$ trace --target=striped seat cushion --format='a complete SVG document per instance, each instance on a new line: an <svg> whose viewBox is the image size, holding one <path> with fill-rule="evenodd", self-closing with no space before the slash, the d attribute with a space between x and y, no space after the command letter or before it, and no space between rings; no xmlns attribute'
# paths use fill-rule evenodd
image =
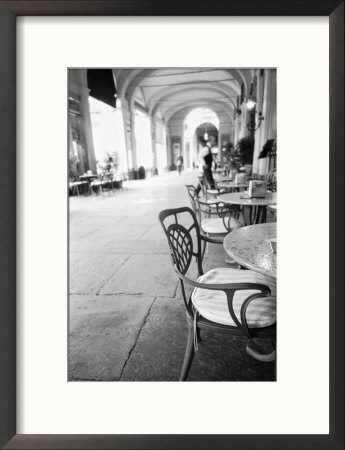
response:
<svg viewBox="0 0 345 450"><path fill-rule="evenodd" d="M246 283L258 283L269 287L273 296L258 298L252 301L247 308L246 315L248 326L252 328L260 328L272 325L276 322L276 285L275 281L265 276L251 270L240 270L228 268L219 268L211 270L200 277L197 281L207 284ZM204 318L220 324L227 325L236 326L229 312L227 302L226 294L222 291L214 291L205 289L195 288L192 294L192 302L196 309ZM242 305L246 298L259 291L253 290L241 290L234 293L233 305L235 314L240 322L240 310Z"/></svg>
<svg viewBox="0 0 345 450"><path fill-rule="evenodd" d="M210 218L202 220L201 225L202 230L206 233L211 234L226 234L229 232L225 226L222 218ZM230 218L230 229L237 228L243 226L241 222L234 218ZM228 223L228 219L226 218L225 220L227 224Z"/></svg>
<svg viewBox="0 0 345 450"><path fill-rule="evenodd" d="M204 202L209 204L224 203L221 199L215 198L211 198L213 199L200 199Z"/></svg>
<svg viewBox="0 0 345 450"><path fill-rule="evenodd" d="M226 189L222 188L223 189L207 189L207 193L211 195L219 195L221 193L225 192Z"/></svg>

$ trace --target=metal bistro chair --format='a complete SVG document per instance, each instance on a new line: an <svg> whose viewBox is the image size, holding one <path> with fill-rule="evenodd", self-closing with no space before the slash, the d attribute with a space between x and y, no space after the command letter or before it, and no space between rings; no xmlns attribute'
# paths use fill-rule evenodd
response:
<svg viewBox="0 0 345 450"><path fill-rule="evenodd" d="M69 183L69 190L72 195L75 194L79 196L80 196L80 189L85 190L85 187L89 184L85 181L80 181L77 179L72 180Z"/></svg>
<svg viewBox="0 0 345 450"><path fill-rule="evenodd" d="M201 232L210 237L218 238L217 243L222 243L225 236L232 230L239 227L244 226L244 218L237 205L230 205L218 200L218 202L204 201L198 197L196 189L193 185L186 185L189 198L194 212L197 218Z"/></svg>
<svg viewBox="0 0 345 450"><path fill-rule="evenodd" d="M114 182L113 177L113 173L111 172L105 172L101 174L99 178L101 182L101 184L102 192L107 191L110 193L113 192L113 186Z"/></svg>
<svg viewBox="0 0 345 450"><path fill-rule="evenodd" d="M200 330L212 330L227 333L236 336L245 336L249 341L255 338L271 338L274 349L270 354L265 355L247 346L247 353L262 361L273 361L275 356L276 316L276 290L275 281L263 275L251 270L240 270L228 268L216 268L204 273L202 266L201 240L209 240L206 236L201 235L195 213L189 208L184 207L176 209L168 209L160 212L159 219L167 238L174 269L179 278L186 311L188 330L188 337L182 369L180 375L180 382L187 379L194 355L198 348L198 342L200 335ZM188 273L193 256L196 258L198 276L197 280L191 279ZM187 299L185 284L194 288L191 294Z"/></svg>
<svg viewBox="0 0 345 450"><path fill-rule="evenodd" d="M216 187L211 189L208 185L206 180L204 176L201 176L197 178L199 178L199 182L201 187L201 190L207 202L215 203L219 201L220 200L217 199L218 195L228 192L226 188L218 188L217 185L217 181L216 183Z"/></svg>
<svg viewBox="0 0 345 450"><path fill-rule="evenodd" d="M101 176L98 176L98 177L91 181L90 184L90 192L91 194L95 193L96 195L101 194L103 195L102 183L102 179Z"/></svg>
<svg viewBox="0 0 345 450"><path fill-rule="evenodd" d="M272 192L277 192L277 176L276 169L271 169L267 176L267 189L271 191Z"/></svg>

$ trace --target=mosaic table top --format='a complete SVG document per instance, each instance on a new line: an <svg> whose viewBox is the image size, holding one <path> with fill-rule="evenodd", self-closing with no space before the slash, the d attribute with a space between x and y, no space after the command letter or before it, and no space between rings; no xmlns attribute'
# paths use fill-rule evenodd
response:
<svg viewBox="0 0 345 450"><path fill-rule="evenodd" d="M254 225L241 228L234 230L225 237L223 245L227 254L240 264L255 271L271 277L276 278L277 264L277 254L274 253L268 239L276 238L276 223L266 223L264 224Z"/></svg>

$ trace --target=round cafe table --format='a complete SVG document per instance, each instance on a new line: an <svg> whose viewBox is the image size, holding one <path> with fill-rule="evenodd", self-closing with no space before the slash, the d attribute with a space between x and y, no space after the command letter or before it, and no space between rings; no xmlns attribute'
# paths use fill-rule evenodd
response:
<svg viewBox="0 0 345 450"><path fill-rule="evenodd" d="M238 263L247 268L276 279L277 254L273 251L268 239L276 238L276 223L268 223L264 224L254 225L236 229L225 236L223 243L226 253Z"/></svg>
<svg viewBox="0 0 345 450"><path fill-rule="evenodd" d="M233 189L234 191L237 190L244 189L249 187L249 182L241 183L236 183L233 181L228 181L224 180L217 182L217 188Z"/></svg>
<svg viewBox="0 0 345 450"><path fill-rule="evenodd" d="M266 218L266 206L273 205L277 204L277 193L267 193L265 198L250 198L243 192L234 192L232 193L227 193L221 194L217 197L225 203L240 205L245 208L244 215L246 220L246 224L251 225L265 222Z"/></svg>
<svg viewBox="0 0 345 450"><path fill-rule="evenodd" d="M88 182L88 189L90 195L92 192L91 183L94 179L98 178L98 175L94 174L85 174L78 177L82 180L84 180Z"/></svg>

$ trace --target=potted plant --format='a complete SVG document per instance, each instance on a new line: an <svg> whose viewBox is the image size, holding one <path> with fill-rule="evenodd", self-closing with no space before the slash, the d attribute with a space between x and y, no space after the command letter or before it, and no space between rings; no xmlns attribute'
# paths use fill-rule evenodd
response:
<svg viewBox="0 0 345 450"><path fill-rule="evenodd" d="M239 154L242 167L242 171L243 169L249 176L250 172L251 174L253 161L254 145L254 138L250 136L248 136L240 139L237 144L237 150Z"/></svg>
<svg viewBox="0 0 345 450"><path fill-rule="evenodd" d="M71 153L69 153L69 177L70 181L77 181L79 178L78 168L79 162L80 162L78 157L75 155Z"/></svg>
<svg viewBox="0 0 345 450"><path fill-rule="evenodd" d="M274 139L268 139L262 149L258 157L260 159L261 159L274 156L276 149L275 144L276 146L275 141Z"/></svg>
<svg viewBox="0 0 345 450"><path fill-rule="evenodd" d="M107 152L105 157L103 161L103 165L101 166L105 172L116 171L117 168L119 163L119 156L117 152L115 151L111 154L110 154Z"/></svg>

